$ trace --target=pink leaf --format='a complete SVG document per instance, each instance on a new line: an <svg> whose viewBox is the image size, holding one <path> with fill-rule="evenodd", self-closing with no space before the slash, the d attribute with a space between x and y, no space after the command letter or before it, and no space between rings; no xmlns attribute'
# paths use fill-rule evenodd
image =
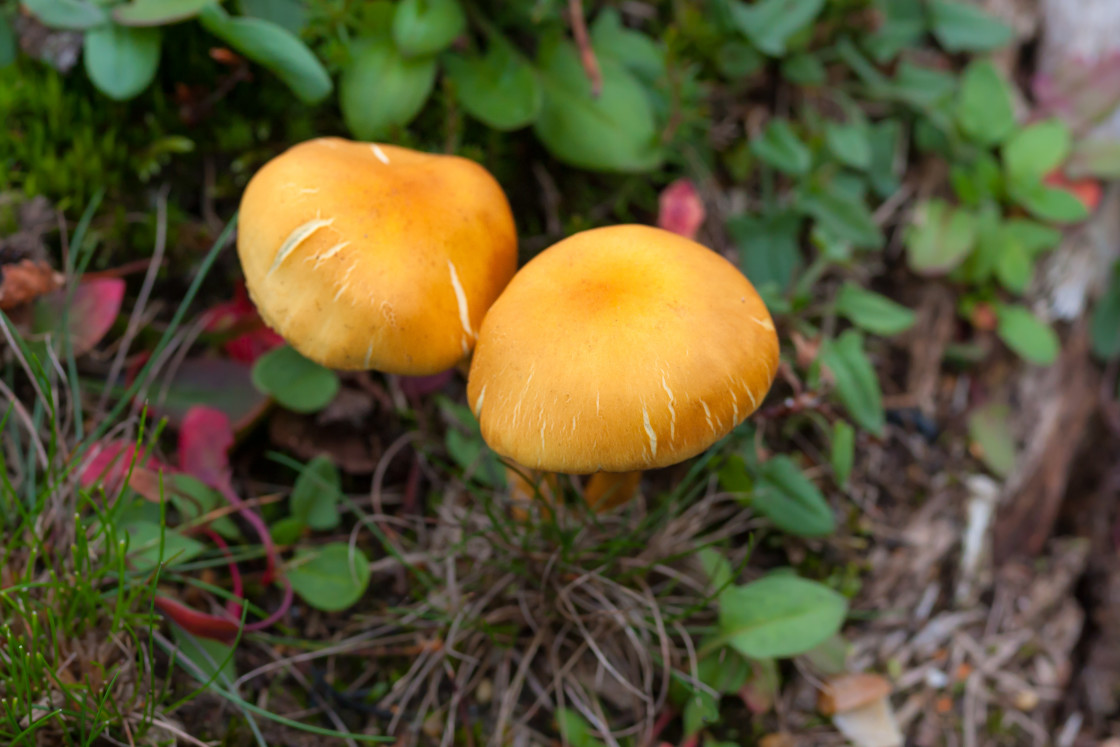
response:
<svg viewBox="0 0 1120 747"><path fill-rule="evenodd" d="M180 427L179 440L179 453L180 469L211 487L220 488L230 485L231 473L227 452L234 439L228 415L219 410L204 406L195 406L188 410Z"/></svg>
<svg viewBox="0 0 1120 747"><path fill-rule="evenodd" d="M153 469L166 469L166 466L149 456L138 462L136 445L132 442L123 439L98 443L91 447L88 458L79 472L79 484L87 488L99 482L103 483L109 492L116 491L134 463L138 466Z"/></svg>
<svg viewBox="0 0 1120 747"><path fill-rule="evenodd" d="M675 181L662 191L659 200L658 226L693 240L706 217L706 211L694 186L690 180L681 178Z"/></svg>

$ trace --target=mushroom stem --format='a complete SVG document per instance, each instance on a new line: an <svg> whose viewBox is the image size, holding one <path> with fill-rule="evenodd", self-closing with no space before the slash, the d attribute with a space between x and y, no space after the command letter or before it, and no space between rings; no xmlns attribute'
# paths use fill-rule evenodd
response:
<svg viewBox="0 0 1120 747"><path fill-rule="evenodd" d="M590 476L584 490L584 497L588 505L592 507L597 513L603 513L626 503L632 499L640 483L642 471L631 471L629 472L597 472Z"/></svg>
<svg viewBox="0 0 1120 747"><path fill-rule="evenodd" d="M536 499L540 501L543 516L551 516L552 508L555 503L556 474L529 469L520 465L506 466L506 474L512 503L511 512L516 520L523 522L529 519L529 508Z"/></svg>

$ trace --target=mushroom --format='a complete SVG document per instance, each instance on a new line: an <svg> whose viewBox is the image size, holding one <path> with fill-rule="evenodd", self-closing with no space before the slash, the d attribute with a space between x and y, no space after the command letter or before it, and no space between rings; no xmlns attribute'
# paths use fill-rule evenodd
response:
<svg viewBox="0 0 1120 747"><path fill-rule="evenodd" d="M780 349L772 318L751 283L725 258L697 243L667 231L646 226L624 225L580 232L546 249L521 269L485 316L468 375L468 403L479 421L483 438L498 454L526 468L573 474L593 474L584 498L599 511L629 500L642 470L667 466L697 455L724 436L759 406L776 374Z"/></svg>
<svg viewBox="0 0 1120 747"><path fill-rule="evenodd" d="M485 312L516 271L517 237L510 206L497 181L480 165L460 157L430 154L388 145L324 137L300 143L270 161L253 176L242 197L237 247L248 290L264 321L304 356L332 369L375 370L411 376L429 375L451 368L471 352Z"/></svg>

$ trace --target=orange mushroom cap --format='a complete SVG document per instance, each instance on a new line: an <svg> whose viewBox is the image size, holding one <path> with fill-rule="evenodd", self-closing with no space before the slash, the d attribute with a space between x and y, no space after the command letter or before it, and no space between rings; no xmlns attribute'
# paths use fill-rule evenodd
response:
<svg viewBox="0 0 1120 747"><path fill-rule="evenodd" d="M530 468L570 473L619 472L666 466L696 455L729 432L759 406L772 383L778 366L779 344L771 316L750 282L726 259L695 242L661 229L629 224L580 232L548 248L522 268L491 308L482 324L469 375L467 397L487 443L498 453Z"/></svg>
<svg viewBox="0 0 1120 747"><path fill-rule="evenodd" d="M237 248L250 294L264 321L306 357L334 369L373 369L404 375L429 375L450 368L472 350L483 316L516 271L517 237L510 206L498 183L482 166L461 157L429 154L389 145L323 138L300 143L270 161L253 176L242 197Z"/></svg>

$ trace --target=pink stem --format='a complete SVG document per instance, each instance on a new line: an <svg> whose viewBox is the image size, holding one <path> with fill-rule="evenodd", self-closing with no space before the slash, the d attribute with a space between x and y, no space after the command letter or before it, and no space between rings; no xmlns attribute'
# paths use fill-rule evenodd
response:
<svg viewBox="0 0 1120 747"><path fill-rule="evenodd" d="M228 483L223 482L217 487L230 504L235 507L243 518L251 524L260 539L266 554L266 568L261 581L266 584L270 583L276 576L276 550L267 527L259 516L249 507L244 503Z"/></svg>
<svg viewBox="0 0 1120 747"><path fill-rule="evenodd" d="M222 551L227 558L232 587L232 594L239 599L244 599L242 579L238 565L232 558L228 545L220 535L212 529L206 528L205 533ZM227 613L235 619L240 620L242 613L242 606L234 600L228 600L226 604Z"/></svg>

